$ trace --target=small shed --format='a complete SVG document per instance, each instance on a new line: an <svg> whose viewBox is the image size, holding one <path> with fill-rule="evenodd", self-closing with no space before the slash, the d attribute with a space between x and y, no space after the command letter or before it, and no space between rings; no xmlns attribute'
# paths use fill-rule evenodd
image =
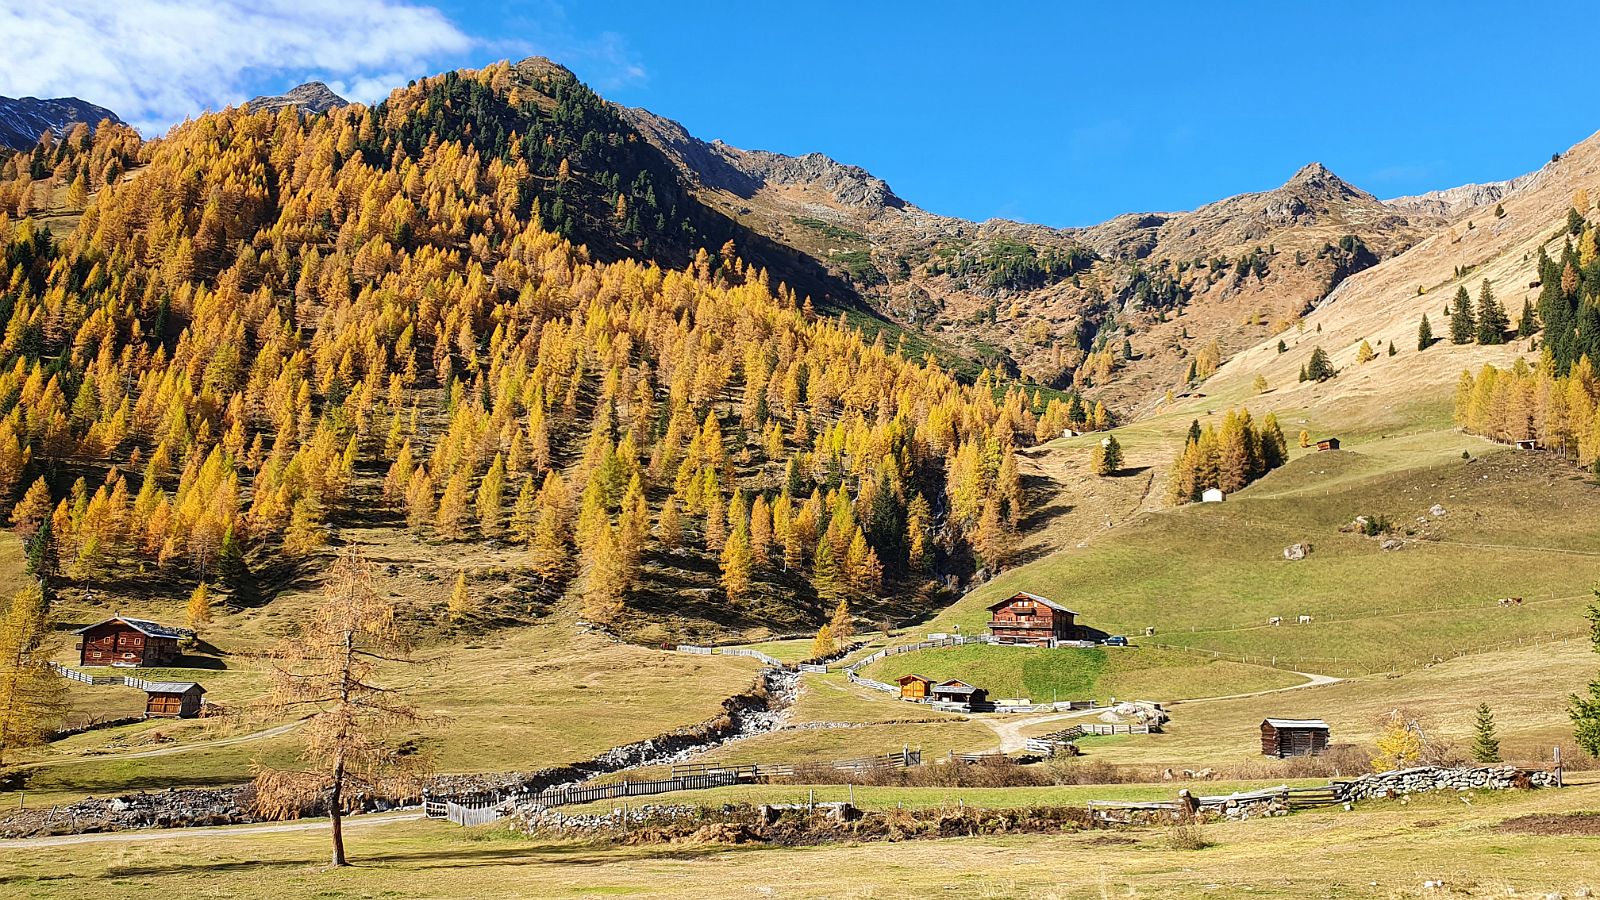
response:
<svg viewBox="0 0 1600 900"><path fill-rule="evenodd" d="M193 718L199 715L205 689L196 682L157 682L145 681L143 689L147 692L146 718L161 717Z"/></svg>
<svg viewBox="0 0 1600 900"><path fill-rule="evenodd" d="M1340 439L1335 437L1319 439L1316 443L1316 447L1318 451L1335 451L1340 449Z"/></svg>
<svg viewBox="0 0 1600 900"><path fill-rule="evenodd" d="M928 698L929 690L933 684L932 679L916 674L908 674L897 679L900 690L900 696L902 700L916 701L920 702Z"/></svg>
<svg viewBox="0 0 1600 900"><path fill-rule="evenodd" d="M79 636L80 665L131 667L168 664L179 658L179 642L195 635L191 630L123 616L114 617L84 627L73 632Z"/></svg>
<svg viewBox="0 0 1600 900"><path fill-rule="evenodd" d="M987 695L986 691L959 680L950 680L932 686L929 690L931 700L936 703L947 703L970 709L972 705L984 703Z"/></svg>
<svg viewBox="0 0 1600 900"><path fill-rule="evenodd" d="M1520 450L1535 450L1537 447L1536 441L1527 439L1515 441L1515 446Z"/></svg>
<svg viewBox="0 0 1600 900"><path fill-rule="evenodd" d="M1282 758L1320 754L1326 750L1329 742L1330 729L1326 722L1319 719L1284 719L1268 718L1261 723L1262 754Z"/></svg>
<svg viewBox="0 0 1600 900"><path fill-rule="evenodd" d="M1224 502L1225 498L1224 492L1219 488L1208 488L1202 494L1202 501L1207 503L1220 502Z"/></svg>

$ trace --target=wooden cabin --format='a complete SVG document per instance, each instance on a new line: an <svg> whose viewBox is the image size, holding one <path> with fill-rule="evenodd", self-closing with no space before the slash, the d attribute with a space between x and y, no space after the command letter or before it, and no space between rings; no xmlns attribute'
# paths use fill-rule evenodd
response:
<svg viewBox="0 0 1600 900"><path fill-rule="evenodd" d="M144 689L147 693L147 702L144 718L161 717L193 718L199 715L205 690L200 684L192 682L144 682Z"/></svg>
<svg viewBox="0 0 1600 900"><path fill-rule="evenodd" d="M949 704L969 711L974 705L985 703L987 695L986 691L959 680L950 680L931 686L929 692L931 702Z"/></svg>
<svg viewBox="0 0 1600 900"><path fill-rule="evenodd" d="M1261 723L1262 754L1282 758L1320 754L1326 750L1329 742L1330 727L1320 719L1297 720L1268 718Z"/></svg>
<svg viewBox="0 0 1600 900"><path fill-rule="evenodd" d="M998 643L1053 647L1058 641L1073 640L1076 634L1074 622L1075 612L1044 597L1024 592L1019 593L990 605L991 619L988 629Z"/></svg>
<svg viewBox="0 0 1600 900"><path fill-rule="evenodd" d="M932 679L916 674L908 674L898 679L901 700L920 702L926 700L929 694L929 690L933 683Z"/></svg>
<svg viewBox="0 0 1600 900"><path fill-rule="evenodd" d="M189 629L168 626L145 620L116 616L77 630L75 634L79 635L80 665L131 667L171 664L179 657L179 642L194 635Z"/></svg>
<svg viewBox="0 0 1600 900"><path fill-rule="evenodd" d="M1320 439L1316 442L1316 447L1318 451L1335 451L1340 449L1340 439L1335 437Z"/></svg>
<svg viewBox="0 0 1600 900"><path fill-rule="evenodd" d="M1529 439L1523 439L1515 441L1515 446L1520 450L1524 450L1529 451L1537 449L1537 445L1536 441Z"/></svg>

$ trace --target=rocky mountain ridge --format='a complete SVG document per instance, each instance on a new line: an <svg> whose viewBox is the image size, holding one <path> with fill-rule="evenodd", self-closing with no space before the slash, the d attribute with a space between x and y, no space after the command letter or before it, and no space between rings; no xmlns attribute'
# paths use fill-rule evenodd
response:
<svg viewBox="0 0 1600 900"><path fill-rule="evenodd" d="M121 125L122 120L112 111L75 97L44 99L32 97L13 98L0 96L0 147L16 150L29 150L37 143L41 134L48 130L58 137L64 136L71 127L79 123L88 124L92 129L105 119Z"/></svg>

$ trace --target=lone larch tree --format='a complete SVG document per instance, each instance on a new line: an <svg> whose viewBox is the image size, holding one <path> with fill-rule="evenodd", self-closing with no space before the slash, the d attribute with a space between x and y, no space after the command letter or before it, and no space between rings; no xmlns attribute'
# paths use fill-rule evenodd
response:
<svg viewBox="0 0 1600 900"><path fill-rule="evenodd" d="M258 711L270 717L305 716L303 724L293 732L300 742L299 769L256 768L257 808L269 818L290 818L325 804L331 820L332 866L347 866L341 819L351 801L351 789L382 796L409 796L426 768L426 755L403 753L399 745L404 735L439 723L407 702L407 686L379 683L380 674L397 675L399 667L414 663L412 643L396 607L374 588L369 564L354 547L337 558L320 601L301 633L285 639L271 655L272 689Z"/></svg>

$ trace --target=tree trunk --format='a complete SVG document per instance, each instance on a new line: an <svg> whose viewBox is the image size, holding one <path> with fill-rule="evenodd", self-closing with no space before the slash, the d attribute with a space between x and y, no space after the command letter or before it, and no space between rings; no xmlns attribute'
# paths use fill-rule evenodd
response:
<svg viewBox="0 0 1600 900"><path fill-rule="evenodd" d="M345 853L342 831L342 782L344 775L344 759L342 749L336 757L330 794L330 814L333 851L331 865L338 867L349 866Z"/></svg>

